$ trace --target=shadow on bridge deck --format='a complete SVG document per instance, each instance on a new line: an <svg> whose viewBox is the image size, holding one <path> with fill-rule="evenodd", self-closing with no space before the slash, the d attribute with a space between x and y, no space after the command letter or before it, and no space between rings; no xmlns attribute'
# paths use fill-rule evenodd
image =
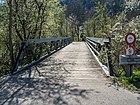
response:
<svg viewBox="0 0 140 105"><path fill-rule="evenodd" d="M133 104L137 105L138 102L135 97L131 93L125 92L125 96L122 91L123 90L119 91L111 87L109 87L109 83L110 83L104 76L101 71L101 69L96 61L89 51L89 50L84 42L80 42L82 43L73 43L55 54L41 62L36 66L32 67L32 69L25 72L21 74L15 75L11 77L5 77L1 78L0 83L0 105L119 105L117 104L124 105L130 105L127 103ZM134 100L136 102L134 102L130 100ZM111 104L111 103L115 103L116 104ZM117 100L119 99L120 101Z"/></svg>
<svg viewBox="0 0 140 105"><path fill-rule="evenodd" d="M62 58L58 59L55 55L45 60L36 66L31 68L33 69L27 71L22 74L15 75L11 77L3 77L0 82L0 105L62 105L81 104L80 99L80 98L87 99L88 99L88 93L94 90L88 89L80 89L78 85L73 85L69 83L66 82L66 77L71 74L67 69L68 68L64 66L72 66L75 64L72 62L68 62ZM56 55L58 54L59 55L59 51ZM63 55L61 56L58 57L61 57L65 55Z"/></svg>
<svg viewBox="0 0 140 105"><path fill-rule="evenodd" d="M44 65L45 64L40 64L36 67L32 68L32 72L30 76L29 75L30 73L26 71L24 74L16 75L3 80L0 84L0 105L71 105L73 102L74 101L79 104L81 104L77 97L81 98L88 99L88 93L93 90L78 89L78 85L72 85L68 83L66 83L65 78L68 73L69 73L63 66L63 62L51 61L52 64L48 64ZM35 69L37 68L41 68L42 69L38 72L39 71ZM70 101L66 101L71 98L71 102ZM45 65L45 67L47 66L49 68L44 68ZM52 67L52 65L55 65L55 67Z"/></svg>

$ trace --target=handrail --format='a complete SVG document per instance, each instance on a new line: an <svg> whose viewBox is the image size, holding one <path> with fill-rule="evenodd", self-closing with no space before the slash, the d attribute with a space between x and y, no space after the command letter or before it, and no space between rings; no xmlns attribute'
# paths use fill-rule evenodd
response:
<svg viewBox="0 0 140 105"><path fill-rule="evenodd" d="M86 42L88 45L90 47L97 57L101 56L102 57L101 50L102 49L104 49L105 56L106 62L107 63L103 62L101 63L105 63L105 66L108 68L109 72L109 73L112 77L114 75L112 63L112 60L110 51L111 39L107 38L99 38L91 37L87 37L86 40ZM100 58L103 59L104 59L104 58Z"/></svg>
<svg viewBox="0 0 140 105"><path fill-rule="evenodd" d="M14 65L12 70L12 74L16 74L24 71L30 68L46 58L50 56L56 52L63 48L69 44L72 43L73 39L72 37L66 37L62 38L49 38L35 39L31 39L25 40L21 42L21 46L19 52L17 56L16 61ZM19 61L20 63L21 56L23 52L26 48L28 45L36 44L40 44L42 43L48 43L46 44L50 43L50 47L49 45L51 51L52 52L50 52L36 60L32 61L31 63L27 64L21 68L17 67L19 66Z"/></svg>
<svg viewBox="0 0 140 105"><path fill-rule="evenodd" d="M98 45L88 39L87 40L88 45L92 48L92 49L95 53L96 55L100 55L100 54L92 45L96 46Z"/></svg>
<svg viewBox="0 0 140 105"><path fill-rule="evenodd" d="M48 38L36 39L32 39L24 40L24 42L28 43L26 44L38 43L38 44L41 43L45 43L49 42L54 41L66 40L70 38L71 40L71 37L64 37L58 38L50 37L52 38Z"/></svg>
<svg viewBox="0 0 140 105"><path fill-rule="evenodd" d="M104 42L110 41L106 38L100 38L90 37L85 38L97 44L104 45L105 43Z"/></svg>
<svg viewBox="0 0 140 105"><path fill-rule="evenodd" d="M105 46L105 45L108 41L109 43L109 40L104 38L97 38L91 37L87 37L86 40L87 44L91 47L92 47L92 49L95 53L96 55L100 55L100 51L102 46L106 47Z"/></svg>

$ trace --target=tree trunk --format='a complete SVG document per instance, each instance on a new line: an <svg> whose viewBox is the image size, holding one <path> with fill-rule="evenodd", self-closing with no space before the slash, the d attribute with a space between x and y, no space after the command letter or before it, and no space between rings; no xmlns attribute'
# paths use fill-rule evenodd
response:
<svg viewBox="0 0 140 105"><path fill-rule="evenodd" d="M12 70L14 63L13 49L12 35L12 0L9 0L9 10L10 8L9 17L9 39L10 53L11 67L11 74L13 71Z"/></svg>

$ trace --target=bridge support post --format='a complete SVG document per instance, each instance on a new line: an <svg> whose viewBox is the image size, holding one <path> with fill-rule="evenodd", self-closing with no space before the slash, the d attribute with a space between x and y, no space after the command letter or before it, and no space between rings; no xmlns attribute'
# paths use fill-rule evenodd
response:
<svg viewBox="0 0 140 105"><path fill-rule="evenodd" d="M106 47L108 50L107 49L107 53L108 67L110 76L114 76L114 74L112 62L111 49L111 38L109 36L108 41L109 42L104 42L106 46Z"/></svg>
<svg viewBox="0 0 140 105"><path fill-rule="evenodd" d="M126 75L125 73L126 77L131 77L132 75L132 65L126 65L125 67L125 71Z"/></svg>
<svg viewBox="0 0 140 105"><path fill-rule="evenodd" d="M107 54L108 64L109 72L110 76L114 76L114 74L112 62L112 57L110 52L109 50Z"/></svg>

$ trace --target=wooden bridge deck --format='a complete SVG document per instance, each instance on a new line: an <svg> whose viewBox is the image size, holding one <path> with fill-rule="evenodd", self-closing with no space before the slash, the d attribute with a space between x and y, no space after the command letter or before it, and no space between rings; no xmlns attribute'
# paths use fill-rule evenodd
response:
<svg viewBox="0 0 140 105"><path fill-rule="evenodd" d="M29 71L22 74L17 75L8 78L3 81L0 82L1 83L0 90L0 105L56 105L140 105L139 95L137 94L132 93L122 88L118 88L108 80L103 73L101 68L91 53L86 44L87 43L81 42L73 42L73 43L43 61L38 65L37 66L32 68L31 72Z"/></svg>
<svg viewBox="0 0 140 105"><path fill-rule="evenodd" d="M87 43L76 43L76 42L72 44L66 47L66 48L52 56L52 59L49 61L51 62L51 60L57 60L58 62L62 63L63 67L69 72L66 77L68 77L70 79L93 79L97 78L97 77L96 73L93 72L98 72L99 75L98 76L102 76L100 74L101 68L89 50L86 44ZM48 63L47 61L46 63Z"/></svg>

